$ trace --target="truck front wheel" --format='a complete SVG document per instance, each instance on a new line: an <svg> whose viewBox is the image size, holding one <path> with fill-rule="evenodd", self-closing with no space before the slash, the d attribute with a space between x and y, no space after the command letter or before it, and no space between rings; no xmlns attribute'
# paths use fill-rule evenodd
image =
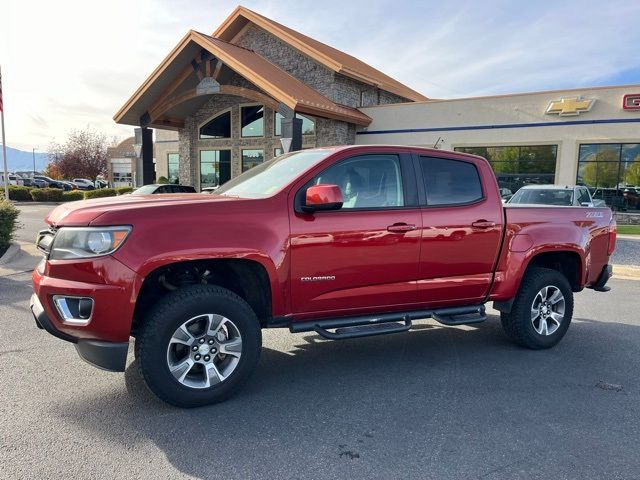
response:
<svg viewBox="0 0 640 480"><path fill-rule="evenodd" d="M559 342L565 334L571 322L573 311L573 293L568 281L564 275L558 271L545 268L533 267L526 272L515 300L509 313L501 313L502 326L509 337L520 345L532 349L539 349L550 348Z"/></svg>
<svg viewBox="0 0 640 480"><path fill-rule="evenodd" d="M162 400L179 407L195 407L220 402L234 394L252 373L258 361L261 347L261 332L258 320L254 312L244 300L229 290L211 285L197 285L175 291L160 300L145 318L136 340L136 356L141 374L151 391Z"/></svg>

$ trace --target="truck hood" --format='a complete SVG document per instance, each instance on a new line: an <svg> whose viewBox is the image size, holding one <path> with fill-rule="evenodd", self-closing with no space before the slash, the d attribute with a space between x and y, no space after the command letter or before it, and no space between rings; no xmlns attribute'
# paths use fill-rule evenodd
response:
<svg viewBox="0 0 640 480"><path fill-rule="evenodd" d="M161 207L196 205L209 205L213 203L234 202L245 199L220 195L198 194L162 194L140 195L126 195L65 203L53 209L45 219L47 223L53 226L87 226L107 212L124 212L136 210L153 209Z"/></svg>

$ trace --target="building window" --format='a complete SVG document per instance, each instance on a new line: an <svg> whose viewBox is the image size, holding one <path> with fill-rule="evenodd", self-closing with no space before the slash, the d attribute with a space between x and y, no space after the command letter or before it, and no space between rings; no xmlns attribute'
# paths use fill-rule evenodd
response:
<svg viewBox="0 0 640 480"><path fill-rule="evenodd" d="M283 149L281 148L276 147L275 149L274 147L274 157L277 157L283 154Z"/></svg>
<svg viewBox="0 0 640 480"><path fill-rule="evenodd" d="M264 159L264 150L258 149L249 149L247 150L242 150L242 171L244 172L257 165L263 163Z"/></svg>
<svg viewBox="0 0 640 480"><path fill-rule="evenodd" d="M208 187L216 187L223 184L231 178L231 154L230 150L200 150L200 189Z"/></svg>
<svg viewBox="0 0 640 480"><path fill-rule="evenodd" d="M210 139L231 138L231 111L226 112L221 114L211 120L200 128L200 139Z"/></svg>
<svg viewBox="0 0 640 480"><path fill-rule="evenodd" d="M309 118L305 116L295 113L296 118L301 118L303 122L302 125L302 135L315 135L315 122ZM284 117L280 113L276 112L274 114L274 135L281 136L282 128L282 120Z"/></svg>
<svg viewBox="0 0 640 480"><path fill-rule="evenodd" d="M256 106L247 106L241 107L241 133L242 137L260 137L264 136L264 107L260 105Z"/></svg>
<svg viewBox="0 0 640 480"><path fill-rule="evenodd" d="M168 173L167 177L170 183L178 183L179 179L179 153L168 153L167 155Z"/></svg>
<svg viewBox="0 0 640 480"><path fill-rule="evenodd" d="M577 176L577 184L587 186L595 199L604 200L607 205L616 210L640 210L640 143L628 143L626 144L582 144L579 148L579 160Z"/></svg>
<svg viewBox="0 0 640 480"><path fill-rule="evenodd" d="M555 175L557 152L557 145L537 145L533 146L456 147L455 151L478 155L487 159L491 165L498 181L503 197L508 191L512 194L525 185L534 184L553 184L555 180Z"/></svg>

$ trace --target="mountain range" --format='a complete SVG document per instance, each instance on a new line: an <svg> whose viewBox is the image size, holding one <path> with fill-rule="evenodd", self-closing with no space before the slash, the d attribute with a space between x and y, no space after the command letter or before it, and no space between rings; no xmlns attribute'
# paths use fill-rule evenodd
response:
<svg viewBox="0 0 640 480"><path fill-rule="evenodd" d="M7 146L7 152L8 170L9 172L22 171L33 171L33 159L32 152L24 151ZM36 171L42 171L49 162L47 153L39 152L35 152L35 159ZM4 168L3 159L3 152L0 144L0 171Z"/></svg>

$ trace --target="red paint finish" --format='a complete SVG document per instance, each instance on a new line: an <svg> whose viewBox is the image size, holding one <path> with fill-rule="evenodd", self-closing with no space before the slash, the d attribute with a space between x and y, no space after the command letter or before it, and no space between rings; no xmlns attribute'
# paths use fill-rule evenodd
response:
<svg viewBox="0 0 640 480"><path fill-rule="evenodd" d="M335 316L472 304L514 297L528 263L540 252L569 252L579 258L581 287L595 283L615 244L615 226L609 209L541 207L503 208L494 175L485 159L458 153L406 147L353 146L332 149L332 154L300 175L270 197L259 199L194 194L178 195L126 196L61 205L46 220L55 227L129 225L133 228L122 247L112 255L95 259L46 261L43 273L33 273L34 288L55 327L76 337L120 341L128 339L137 297L144 279L156 269L176 262L205 259L241 259L259 263L269 278L273 316L286 316L294 321ZM401 157L403 182L414 182L415 197L405 191L405 207L363 210L347 209L307 212L296 207L296 198L306 198L306 189L313 177L338 161L357 155L383 153ZM470 205L431 207L421 204L415 174L413 154L452 158L476 164L483 184L483 199ZM85 327L63 325L50 300L53 294L92 295L96 306L91 322ZM316 192L322 202L339 199L335 189Z"/></svg>

